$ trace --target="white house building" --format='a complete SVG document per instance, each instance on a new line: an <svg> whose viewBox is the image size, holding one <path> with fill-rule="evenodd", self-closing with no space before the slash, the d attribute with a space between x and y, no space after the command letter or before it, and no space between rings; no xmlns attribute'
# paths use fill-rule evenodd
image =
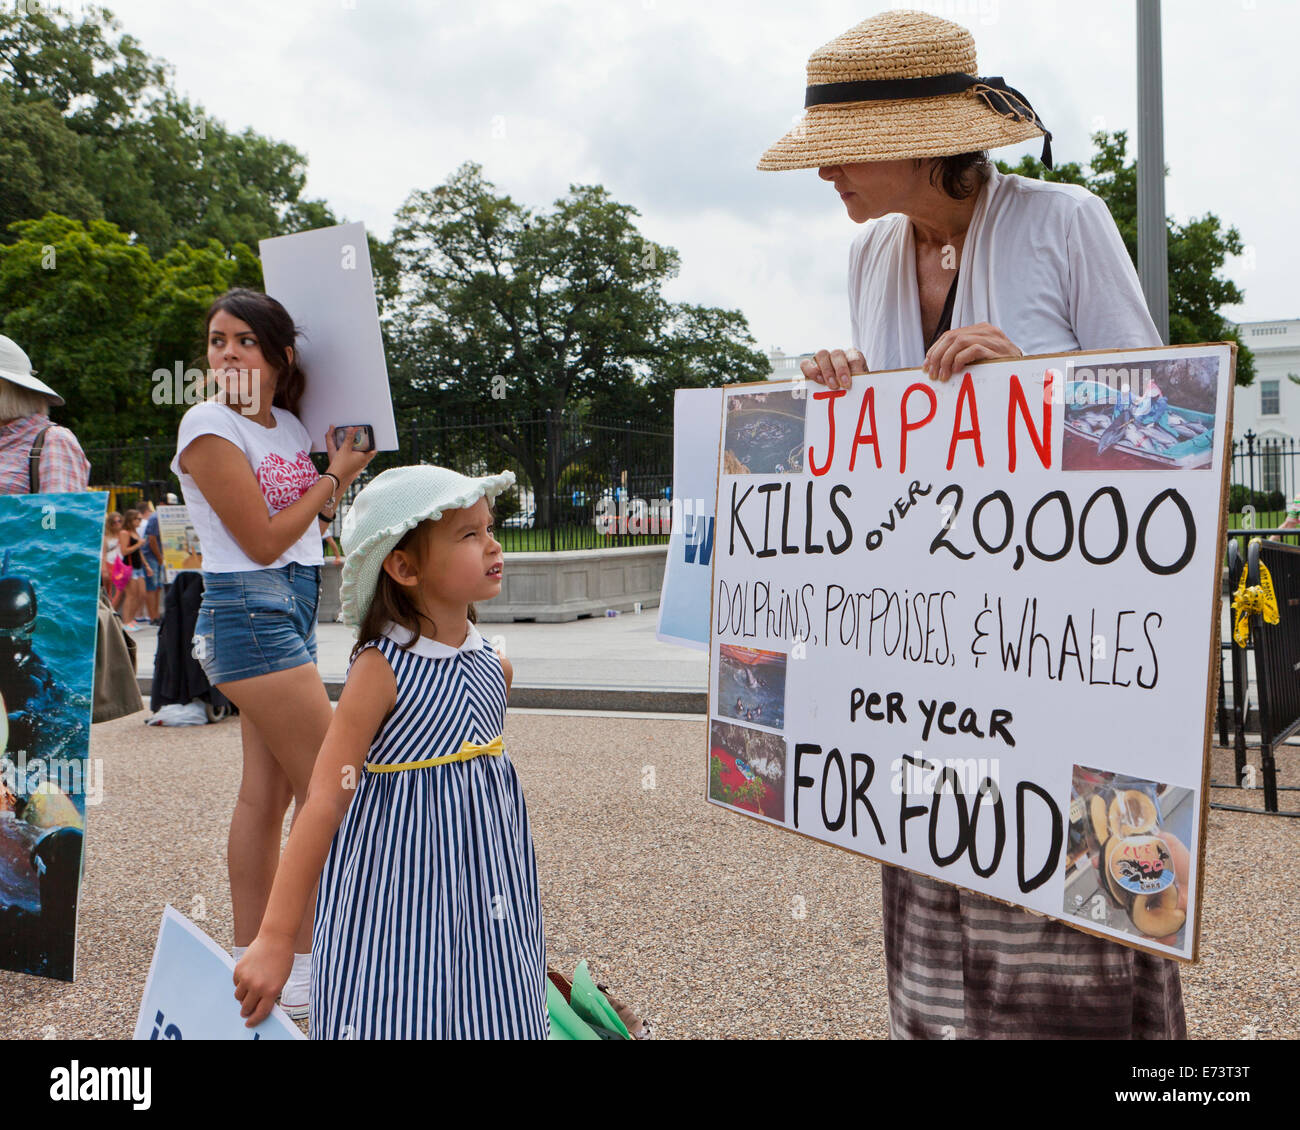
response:
<svg viewBox="0 0 1300 1130"><path fill-rule="evenodd" d="M1248 430L1261 437L1293 440L1300 436L1300 379L1300 318L1279 321L1242 323L1238 326L1242 342L1255 354L1256 376L1252 386L1236 389L1234 395L1234 438L1242 438Z"/></svg>
<svg viewBox="0 0 1300 1130"><path fill-rule="evenodd" d="M805 353L797 355L786 355L779 347L775 347L766 354L771 368L771 372L768 379L782 381L796 379L800 374L800 362L813 357L814 353Z"/></svg>
<svg viewBox="0 0 1300 1130"><path fill-rule="evenodd" d="M1242 441L1249 431L1255 438L1255 450L1262 452L1256 467L1256 487L1266 491L1280 490L1288 494L1295 488L1289 454L1300 436L1300 318L1273 321L1240 323L1238 327L1242 341L1255 355L1256 376L1252 385L1234 390L1233 417L1233 440ZM1268 448L1281 444L1288 454L1270 452Z"/></svg>

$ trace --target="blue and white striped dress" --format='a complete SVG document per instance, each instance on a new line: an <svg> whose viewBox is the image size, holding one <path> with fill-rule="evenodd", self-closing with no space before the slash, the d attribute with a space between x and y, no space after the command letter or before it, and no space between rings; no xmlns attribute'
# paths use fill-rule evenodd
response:
<svg viewBox="0 0 1300 1130"><path fill-rule="evenodd" d="M378 773L362 771L353 801L335 837L322 874L314 925L310 1028L313 1039L547 1038L545 945L533 843L521 785L507 752L429 767ZM411 763L455 753L465 740L484 745L502 733L507 689L500 659L472 624L459 650L420 636L407 651L396 642L407 634L398 627L371 644L388 660L396 679L396 706L380 729L365 760L374 765Z"/></svg>

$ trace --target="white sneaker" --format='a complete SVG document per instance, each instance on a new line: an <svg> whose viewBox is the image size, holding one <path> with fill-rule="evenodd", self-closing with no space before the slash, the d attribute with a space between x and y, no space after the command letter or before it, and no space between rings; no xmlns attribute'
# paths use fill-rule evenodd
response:
<svg viewBox="0 0 1300 1130"><path fill-rule="evenodd" d="M295 1021L307 1018L309 1014L311 963L311 953L294 955L293 969L280 994L279 1004L289 1017Z"/></svg>

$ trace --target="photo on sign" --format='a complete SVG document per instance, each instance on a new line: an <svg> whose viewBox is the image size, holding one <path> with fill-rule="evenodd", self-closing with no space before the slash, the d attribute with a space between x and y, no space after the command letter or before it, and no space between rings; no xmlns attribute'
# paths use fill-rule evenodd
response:
<svg viewBox="0 0 1300 1130"><path fill-rule="evenodd" d="M786 671L787 657L783 653L723 644L719 648L717 699L719 713L727 717L777 729L784 728Z"/></svg>
<svg viewBox="0 0 1300 1130"><path fill-rule="evenodd" d="M7 547L0 558L0 804L0 968L71 981L75 973L76 928L87 798L102 788L88 761L101 552L107 494L16 495L0 498L0 544Z"/></svg>
<svg viewBox="0 0 1300 1130"><path fill-rule="evenodd" d="M190 520L187 507L183 505L168 505L158 507L159 533L164 555L164 564L167 583L173 580L176 572L202 569L202 561L200 540Z"/></svg>
<svg viewBox="0 0 1300 1130"><path fill-rule="evenodd" d="M785 818L785 796L786 744L783 736L713 719L710 725L710 769L709 798L780 822Z"/></svg>
<svg viewBox="0 0 1300 1130"><path fill-rule="evenodd" d="M1219 358L1210 356L1146 361L1140 353L1130 365L1092 366L1085 357L1067 365L1064 394L1065 414L1062 464L1063 470L1204 470L1212 467L1219 377Z"/></svg>
<svg viewBox="0 0 1300 1130"><path fill-rule="evenodd" d="M1073 767L1064 909L1067 914L1141 938L1181 948L1187 919L1186 910L1190 885L1188 846L1197 809L1193 790L1079 765Z"/></svg>
<svg viewBox="0 0 1300 1130"><path fill-rule="evenodd" d="M803 388L777 391L728 394L724 435L723 469L725 473L741 474L801 473L804 469L806 400Z"/></svg>

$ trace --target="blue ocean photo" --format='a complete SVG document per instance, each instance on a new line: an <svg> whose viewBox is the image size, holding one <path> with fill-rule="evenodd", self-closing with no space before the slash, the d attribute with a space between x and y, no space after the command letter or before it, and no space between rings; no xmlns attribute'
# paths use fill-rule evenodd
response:
<svg viewBox="0 0 1300 1130"><path fill-rule="evenodd" d="M107 495L103 492L0 496L0 772L0 968L72 981L75 971L76 918L82 866L101 554Z"/></svg>

